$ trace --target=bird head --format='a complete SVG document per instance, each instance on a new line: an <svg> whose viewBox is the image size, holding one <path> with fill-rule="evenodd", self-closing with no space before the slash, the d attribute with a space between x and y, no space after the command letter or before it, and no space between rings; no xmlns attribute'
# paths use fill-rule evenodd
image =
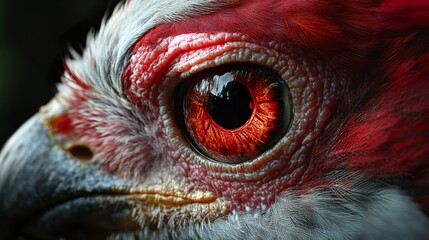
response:
<svg viewBox="0 0 429 240"><path fill-rule="evenodd" d="M428 233L429 153L429 34L429 4L422 1L385 0L337 1L317 0L249 1L173 1L129 0L119 5L108 20L104 21L98 33L89 35L85 49L81 55L73 51L65 63L57 95L13 135L0 154L0 236L9 237L88 239L100 238L155 239L369 239L426 237Z"/></svg>

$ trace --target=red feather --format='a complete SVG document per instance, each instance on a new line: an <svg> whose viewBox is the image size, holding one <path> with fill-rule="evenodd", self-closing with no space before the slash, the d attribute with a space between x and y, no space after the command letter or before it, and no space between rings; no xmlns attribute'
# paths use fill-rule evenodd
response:
<svg viewBox="0 0 429 240"><path fill-rule="evenodd" d="M350 70L355 70L356 66L365 67L367 63L369 51L374 47L377 34L381 28L379 19L376 14L378 1L347 1L337 0L333 1L319 0L300 0L278 1L274 0L264 1L248 0L250 1L241 1L235 5L215 13L189 19L178 23L160 25L144 36L145 42L167 35L171 36L182 33L213 32L234 32L238 29L255 39L268 40L290 41L301 47L317 52L331 61L344 67L354 67Z"/></svg>
<svg viewBox="0 0 429 240"><path fill-rule="evenodd" d="M429 185L429 41L429 1L383 1L377 11L382 17L382 27L377 35L379 49L373 59L374 64L370 70L369 78L357 83L355 94L346 98L355 99L354 105L347 105L350 101L344 100L345 104L338 107L339 116L325 129L325 138L321 138L313 154L318 161L319 166L331 168L338 164L347 163L352 170L364 172L381 177L396 177L405 180L405 188L410 191L421 204L425 212L429 214L429 194L427 190ZM348 120L341 126L342 119Z"/></svg>

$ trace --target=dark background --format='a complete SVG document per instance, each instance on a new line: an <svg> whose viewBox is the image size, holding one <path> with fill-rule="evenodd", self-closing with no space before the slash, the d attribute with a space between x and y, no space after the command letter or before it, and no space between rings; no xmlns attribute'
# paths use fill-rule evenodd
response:
<svg viewBox="0 0 429 240"><path fill-rule="evenodd" d="M0 149L11 134L27 119L37 112L40 107L48 102L56 92L55 87L63 70L61 59L66 55L69 45L78 50L83 49L87 32L91 29L98 29L103 17L111 12L119 0L55 0L33 1L0 0Z"/></svg>

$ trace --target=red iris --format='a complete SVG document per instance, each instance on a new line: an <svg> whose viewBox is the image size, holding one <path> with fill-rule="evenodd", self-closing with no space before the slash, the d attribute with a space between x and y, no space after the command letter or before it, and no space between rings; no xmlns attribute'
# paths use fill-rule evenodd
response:
<svg viewBox="0 0 429 240"><path fill-rule="evenodd" d="M192 76L181 85L177 102L184 104L179 107L179 121L183 122L187 137L194 146L202 153L208 157L222 162L233 163L238 163L255 158L271 147L285 134L291 120L292 110L289 91L285 82L278 74L273 71L257 65L245 64L232 64L202 71Z"/></svg>

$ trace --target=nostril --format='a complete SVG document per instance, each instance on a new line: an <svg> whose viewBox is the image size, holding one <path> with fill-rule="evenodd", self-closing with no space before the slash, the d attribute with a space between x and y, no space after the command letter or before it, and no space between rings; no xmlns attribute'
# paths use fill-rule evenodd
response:
<svg viewBox="0 0 429 240"><path fill-rule="evenodd" d="M66 150L69 152L71 156L81 161L90 161L93 157L94 154L92 150L88 147L84 145L75 145L70 147Z"/></svg>

